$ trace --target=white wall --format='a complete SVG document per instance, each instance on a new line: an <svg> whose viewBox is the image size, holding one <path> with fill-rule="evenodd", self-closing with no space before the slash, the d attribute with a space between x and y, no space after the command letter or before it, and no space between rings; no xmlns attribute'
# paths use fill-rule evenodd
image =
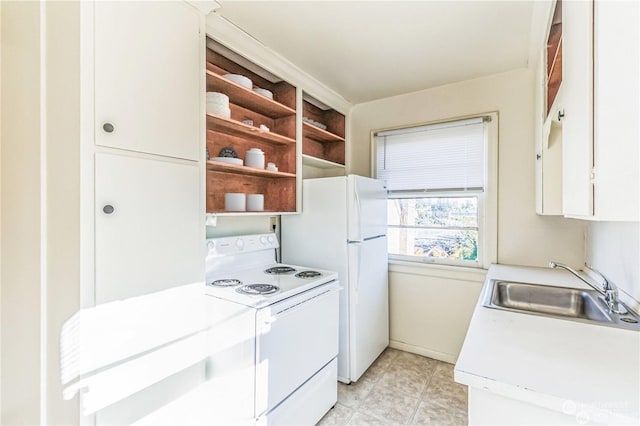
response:
<svg viewBox="0 0 640 426"><path fill-rule="evenodd" d="M217 222L215 226L207 226L206 234L208 238L221 237L258 233L264 233L271 232L272 217L268 216L236 216L221 216L217 218Z"/></svg>
<svg viewBox="0 0 640 426"><path fill-rule="evenodd" d="M2 408L0 424L40 424L40 318L40 269L41 265L40 248L41 229L40 224L40 116L39 112L40 70L39 46L40 26L39 2L2 2L2 100L1 104L2 128L2 162L1 166L2 182L2 298L1 302L2 374L0 383L2 387Z"/></svg>
<svg viewBox="0 0 640 426"><path fill-rule="evenodd" d="M46 291L45 325L46 341L42 342L46 365L46 374L42 377L45 382L46 418L49 424L77 424L79 420L79 405L78 398L68 401L62 400L62 387L60 373L60 347L59 342L62 324L80 309L81 230L80 219L80 49L80 4L75 1L59 2L47 2L45 11L46 27L46 91L45 98L46 124L43 144L45 148L46 205L43 214L46 223L45 238L46 274L43 281Z"/></svg>
<svg viewBox="0 0 640 426"><path fill-rule="evenodd" d="M2 243L1 245L2 237L2 174L0 171L0 322L2 317ZM2 164L2 115L0 110L0 168ZM0 48L0 104L1 106L2 92L2 62L1 47ZM0 327L0 377L2 377L2 339L1 337L2 333L1 326ZM2 44L2 4L0 1L0 47ZM0 413L3 413L2 402L2 384L0 380ZM1 414L0 416L0 422L1 420Z"/></svg>
<svg viewBox="0 0 640 426"><path fill-rule="evenodd" d="M635 300L635 309L637 310L640 303L640 222L594 222L589 224L587 235L587 252L586 257L588 265L593 267L603 274L629 296Z"/></svg>
<svg viewBox="0 0 640 426"><path fill-rule="evenodd" d="M350 120L352 138L350 172L370 176L370 137L373 130L416 124L496 111L499 115L498 206L498 263L545 267L551 259L579 267L583 263L585 226L583 222L556 217L544 217L535 215L535 156L534 123L535 89L534 72L522 69L434 88L357 105L352 109ZM462 283L457 279L448 279L430 271L428 266L416 267L412 276L394 271L392 265L390 277L391 338L395 345L409 345L424 353L444 354L443 359L456 359L472 312L470 300L476 298L482 282L477 276ZM438 327L452 315L465 319L438 335L427 331ZM451 309L446 319L425 313L441 311L443 303ZM458 304L462 286L467 297Z"/></svg>
<svg viewBox="0 0 640 426"><path fill-rule="evenodd" d="M79 261L80 257L79 188L79 3L75 2L2 2L2 97L1 101L2 141L1 175L2 277L1 321L2 341L2 406L0 424L78 424L78 401L63 401L60 378L59 341L61 324L79 308Z"/></svg>
<svg viewBox="0 0 640 426"><path fill-rule="evenodd" d="M424 268L395 263L390 265L390 332L391 346L400 349L452 363L456 361L464 340L465 335L487 271L481 269L441 267Z"/></svg>

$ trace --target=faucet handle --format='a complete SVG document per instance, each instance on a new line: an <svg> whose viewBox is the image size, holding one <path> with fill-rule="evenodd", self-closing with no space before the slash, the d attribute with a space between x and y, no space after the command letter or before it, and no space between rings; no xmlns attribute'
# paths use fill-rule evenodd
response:
<svg viewBox="0 0 640 426"><path fill-rule="evenodd" d="M589 265L585 262L585 266L591 271L592 271L598 275L599 275L602 280L602 283L603 291L607 292L609 291L613 291L617 299L617 290L607 279L602 273L593 267Z"/></svg>
<svg viewBox="0 0 640 426"><path fill-rule="evenodd" d="M602 281L603 291L605 296L605 300L608 306L610 312L621 315L627 314L628 312L627 308L618 299L618 289L613 283L608 281L606 277L600 272L585 262L585 266L592 271L601 277L603 282Z"/></svg>

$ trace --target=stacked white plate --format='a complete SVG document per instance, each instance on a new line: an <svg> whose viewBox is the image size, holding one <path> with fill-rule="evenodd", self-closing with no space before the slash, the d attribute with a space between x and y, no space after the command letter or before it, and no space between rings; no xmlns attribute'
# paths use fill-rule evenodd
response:
<svg viewBox="0 0 640 426"><path fill-rule="evenodd" d="M229 97L223 93L215 92L206 92L206 108L207 112L213 114L228 118L230 118L231 112L229 106Z"/></svg>
<svg viewBox="0 0 640 426"><path fill-rule="evenodd" d="M243 160L239 158L227 157L212 157L211 160L225 163L239 165L243 165Z"/></svg>
<svg viewBox="0 0 640 426"><path fill-rule="evenodd" d="M303 116L302 120L314 126L324 130L327 130L327 126L325 124L321 123L309 118L310 117Z"/></svg>
<svg viewBox="0 0 640 426"><path fill-rule="evenodd" d="M224 74L223 77L238 84L251 90L253 86L252 80L247 77L237 74Z"/></svg>
<svg viewBox="0 0 640 426"><path fill-rule="evenodd" d="M270 91L262 88L256 87L252 89L254 90L253 91L267 98L272 99L273 99L273 93Z"/></svg>

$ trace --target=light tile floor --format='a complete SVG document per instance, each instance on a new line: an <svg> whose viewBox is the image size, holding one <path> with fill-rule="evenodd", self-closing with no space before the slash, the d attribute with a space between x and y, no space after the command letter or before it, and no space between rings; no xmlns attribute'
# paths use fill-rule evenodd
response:
<svg viewBox="0 0 640 426"><path fill-rule="evenodd" d="M357 426L374 425L392 426L399 425L467 425L467 387L453 382L453 365L418 355L393 349L387 348L358 381L349 385L338 383L338 403L319 422L318 426L341 425L353 425Z"/></svg>

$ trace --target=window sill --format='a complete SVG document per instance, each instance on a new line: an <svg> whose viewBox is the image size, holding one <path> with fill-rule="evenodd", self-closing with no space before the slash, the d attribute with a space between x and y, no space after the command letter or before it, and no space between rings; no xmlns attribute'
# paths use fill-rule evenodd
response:
<svg viewBox="0 0 640 426"><path fill-rule="evenodd" d="M483 282L487 273L487 269L447 265L429 264L397 260L389 260L389 273L401 273L415 275L443 278L448 278L467 281L478 282Z"/></svg>

